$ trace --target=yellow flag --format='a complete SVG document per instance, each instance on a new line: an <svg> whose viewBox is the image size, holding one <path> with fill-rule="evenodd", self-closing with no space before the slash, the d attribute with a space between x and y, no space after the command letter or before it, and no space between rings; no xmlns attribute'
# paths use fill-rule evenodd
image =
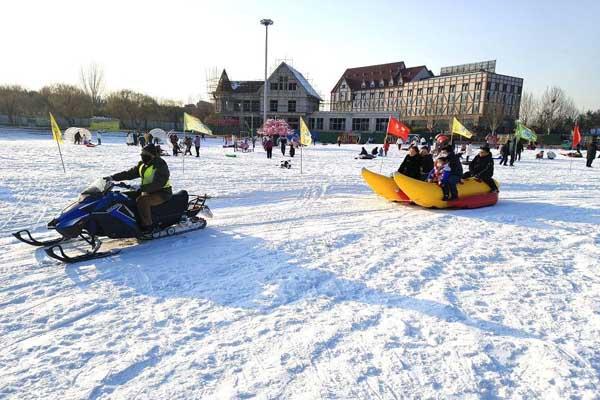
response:
<svg viewBox="0 0 600 400"><path fill-rule="evenodd" d="M301 116L300 121L300 142L302 145L309 146L312 144L312 136L310 131L303 118Z"/></svg>
<svg viewBox="0 0 600 400"><path fill-rule="evenodd" d="M59 143L62 143L62 134L60 129L55 119L51 113L49 113L52 132L53 134L53 139Z"/></svg>
<svg viewBox="0 0 600 400"><path fill-rule="evenodd" d="M453 117L452 129L452 133L455 134L466 137L467 138L472 138L473 134L465 127L462 125L456 117Z"/></svg>
<svg viewBox="0 0 600 400"><path fill-rule="evenodd" d="M209 135L213 135L211 129L201 122L201 120L197 118L186 113L184 113L184 131L193 131Z"/></svg>

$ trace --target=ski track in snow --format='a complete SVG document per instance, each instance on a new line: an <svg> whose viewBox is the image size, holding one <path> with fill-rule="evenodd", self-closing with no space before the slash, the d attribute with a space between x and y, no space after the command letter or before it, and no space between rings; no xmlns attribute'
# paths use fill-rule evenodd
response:
<svg viewBox="0 0 600 400"><path fill-rule="evenodd" d="M381 161L354 160L360 146L316 146L304 150L304 175L299 174L299 157L292 159L293 169L279 169L280 152L268 161L262 150L228 159L218 140L207 140L199 158L186 157L184 177L181 157L167 157L175 188L215 196L209 203L215 215L205 230L132 246L133 242L105 241L106 246L129 245L116 257L65 266L47 258L42 250L17 242L9 233L31 227L42 235L46 224L93 179L131 167L139 159L139 148L125 147L123 139L104 135L105 144L97 148L63 145L67 175L62 173L55 145L48 136L0 132L0 236L0 398L28 399L189 398L217 399L278 398L302 399L509 398L598 398L600 366L600 273L600 172L584 168L584 160L535 160L532 151L514 168L495 166L502 191L498 206L476 210L430 210L388 203L374 195L361 180L360 167L367 166L379 173ZM397 168L403 156L393 149L381 168L387 174Z"/></svg>

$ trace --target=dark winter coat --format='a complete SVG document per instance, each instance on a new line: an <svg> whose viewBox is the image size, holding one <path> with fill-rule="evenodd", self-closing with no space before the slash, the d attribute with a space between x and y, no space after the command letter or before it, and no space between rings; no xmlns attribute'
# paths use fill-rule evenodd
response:
<svg viewBox="0 0 600 400"><path fill-rule="evenodd" d="M450 175L455 177L462 178L463 172L462 164L459 156L451 152L448 156L448 164L451 170Z"/></svg>
<svg viewBox="0 0 600 400"><path fill-rule="evenodd" d="M399 168L398 172L415 179L421 179L421 156L418 154L414 156L407 154Z"/></svg>
<svg viewBox="0 0 600 400"><path fill-rule="evenodd" d="M470 175L476 178L480 178L487 179L492 177L494 172L494 162L491 154L486 155L488 156L482 157L479 155L475 156L473 160L469 164L469 169Z"/></svg>
<svg viewBox="0 0 600 400"><path fill-rule="evenodd" d="M595 142L590 142L587 147L587 158L588 160L592 160L596 157L597 149L597 143Z"/></svg>
<svg viewBox="0 0 600 400"><path fill-rule="evenodd" d="M422 175L426 175L431 171L432 171L434 167L434 163L433 158L431 154L428 154L424 156L421 156L421 171Z"/></svg>
<svg viewBox="0 0 600 400"><path fill-rule="evenodd" d="M163 192L168 194L172 194L171 186L167 187L164 186L169 182L170 172L167 164L161 157L155 157L148 166L144 165L142 161L132 168L113 175L110 177L116 181L130 180L140 178L140 166L142 174L151 166L155 168L154 175L150 183L145 184L140 187L141 191L147 193L152 193Z"/></svg>
<svg viewBox="0 0 600 400"><path fill-rule="evenodd" d="M273 141L270 139L268 139L264 144L265 151L266 150L272 150L273 148Z"/></svg>
<svg viewBox="0 0 600 400"><path fill-rule="evenodd" d="M501 149L500 151L502 155L507 156L509 153L509 145L508 143L504 143L501 147Z"/></svg>

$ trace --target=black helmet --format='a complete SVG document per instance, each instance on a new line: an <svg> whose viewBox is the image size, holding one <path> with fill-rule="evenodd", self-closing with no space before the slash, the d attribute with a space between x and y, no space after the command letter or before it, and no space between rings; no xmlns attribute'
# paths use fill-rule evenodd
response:
<svg viewBox="0 0 600 400"><path fill-rule="evenodd" d="M154 144L153 143L149 143L143 147L142 152L145 152L150 154L153 156L157 156L158 154L158 150Z"/></svg>

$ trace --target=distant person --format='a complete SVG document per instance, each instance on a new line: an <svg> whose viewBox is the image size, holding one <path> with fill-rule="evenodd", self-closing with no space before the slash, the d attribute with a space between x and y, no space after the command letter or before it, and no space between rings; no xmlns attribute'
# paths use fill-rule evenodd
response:
<svg viewBox="0 0 600 400"><path fill-rule="evenodd" d="M502 165L506 166L508 161L509 153L509 144L508 140L503 144L502 145L500 150L501 158L500 165Z"/></svg>
<svg viewBox="0 0 600 400"><path fill-rule="evenodd" d="M193 142L192 138L189 136L185 136L184 140L184 144L185 148L184 156L189 154L191 156L192 154L191 149Z"/></svg>
<svg viewBox="0 0 600 400"><path fill-rule="evenodd" d="M196 155L196 157L199 157L199 153L201 141L201 137L197 134L196 134L194 139L194 143Z"/></svg>
<svg viewBox="0 0 600 400"><path fill-rule="evenodd" d="M415 146L411 146L408 151L408 153L405 157L403 161L398 169L398 172L411 178L420 180L422 179L421 170L421 158L419 154L418 148Z"/></svg>
<svg viewBox="0 0 600 400"><path fill-rule="evenodd" d="M75 135L74 136L74 144L81 144L82 136L79 131L76 131Z"/></svg>
<svg viewBox="0 0 600 400"><path fill-rule="evenodd" d="M517 139L515 136L513 139L509 141L509 153L510 157L509 166L514 166L517 150Z"/></svg>
<svg viewBox="0 0 600 400"><path fill-rule="evenodd" d="M127 135L126 140L126 144L129 146L134 145L134 141L132 132L128 132Z"/></svg>
<svg viewBox="0 0 600 400"><path fill-rule="evenodd" d="M468 143L466 147L465 153L466 157L466 162L469 163L470 159L473 155L473 147L472 143Z"/></svg>
<svg viewBox="0 0 600 400"><path fill-rule="evenodd" d="M597 144L596 137L594 137L590 142L587 147L586 164L587 167L591 168L597 152Z"/></svg>
<svg viewBox="0 0 600 400"><path fill-rule="evenodd" d="M521 159L521 155L524 150L524 147L522 141L521 139L517 140L516 149L516 157L519 162Z"/></svg>
<svg viewBox="0 0 600 400"><path fill-rule="evenodd" d="M142 148L145 147L146 143L146 138L145 134L140 133L138 136L138 140L139 144Z"/></svg>
<svg viewBox="0 0 600 400"><path fill-rule="evenodd" d="M287 139L282 137L279 139L281 151L283 156L285 156L286 151Z"/></svg>
<svg viewBox="0 0 600 400"><path fill-rule="evenodd" d="M340 147L342 143L342 138L343 137L339 136L338 135L337 140L338 147Z"/></svg>
<svg viewBox="0 0 600 400"><path fill-rule="evenodd" d="M390 147L390 141L388 140L386 140L383 146L384 154L384 155L386 158Z"/></svg>
<svg viewBox="0 0 600 400"><path fill-rule="evenodd" d="M136 131L134 130L132 134L133 144L135 146L139 145L138 144L138 135Z"/></svg>
<svg viewBox="0 0 600 400"><path fill-rule="evenodd" d="M146 141L147 141L147 144L153 144L154 142L154 136L152 134L148 133Z"/></svg>
<svg viewBox="0 0 600 400"><path fill-rule="evenodd" d="M494 167L494 163L489 145L486 144L481 147L479 152L469 164L469 171L464 173L462 177L464 179L472 177L483 181L489 186L492 192L498 192L498 187L493 179Z"/></svg>
<svg viewBox="0 0 600 400"><path fill-rule="evenodd" d="M205 135L204 131L201 135L201 139L204 140L205 140Z"/></svg>
<svg viewBox="0 0 600 400"><path fill-rule="evenodd" d="M293 139L290 143L290 147L289 154L291 158L292 156L292 159L295 155L295 147Z"/></svg>
<svg viewBox="0 0 600 400"><path fill-rule="evenodd" d="M401 151L402 143L403 145L403 140L400 138L399 138L396 140L396 144L399 151Z"/></svg>
<svg viewBox="0 0 600 400"><path fill-rule="evenodd" d="M102 133L101 131L97 131L96 138L97 136L97 145L101 145L102 143Z"/></svg>
<svg viewBox="0 0 600 400"><path fill-rule="evenodd" d="M272 158L273 142L272 138L269 135L265 141L263 146L267 154L267 159L271 159Z"/></svg>
<svg viewBox="0 0 600 400"><path fill-rule="evenodd" d="M179 144L179 140L178 136L174 133L169 136L170 141L172 145L173 152L173 156L177 156L180 151Z"/></svg>

